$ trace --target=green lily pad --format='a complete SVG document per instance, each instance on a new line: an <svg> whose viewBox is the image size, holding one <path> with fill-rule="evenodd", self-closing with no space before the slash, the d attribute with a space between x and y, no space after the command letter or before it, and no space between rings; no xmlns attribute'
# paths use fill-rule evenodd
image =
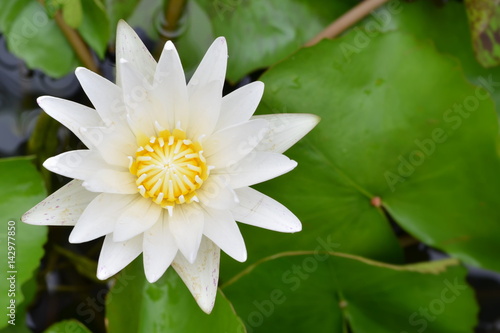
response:
<svg viewBox="0 0 500 333"><path fill-rule="evenodd" d="M149 283L144 276L142 260L134 260L118 277L113 288L109 292L106 302L106 314L109 321L109 333L123 332L154 333L167 332L171 333L198 332L214 333L227 332L246 332L243 323L234 311L231 304L219 290L214 309L210 315L205 314L198 306L185 285L173 269L169 268L163 277L155 283Z"/></svg>
<svg viewBox="0 0 500 333"><path fill-rule="evenodd" d="M2 282L0 286L0 301L2 309L11 309L15 315L9 318L21 326L25 318L21 316L22 312L15 311L25 300L21 287L33 277L33 272L39 265L40 260L44 253L43 246L47 238L47 227L33 226L20 222L20 216L45 197L45 191L41 177L28 158L12 158L10 159L0 159L0 174L3 178L0 190L0 243L5 245L1 249L0 272L0 278ZM8 325L7 320L1 320L0 328Z"/></svg>
<svg viewBox="0 0 500 333"><path fill-rule="evenodd" d="M267 332L313 332L317 333L346 332L349 327L353 333L419 332L440 333L471 333L476 323L478 310L472 289L465 282L466 270L454 259L414 265L400 266L389 265L346 254L337 253L305 252L301 253L287 253L264 259L257 264L253 265L222 287L246 325L248 332L262 333Z"/></svg>
<svg viewBox="0 0 500 333"><path fill-rule="evenodd" d="M471 82L488 90L495 100L498 115L500 113L500 67L484 68L476 59L473 45L470 41L471 35L466 9L463 3L454 1L449 1L444 4L440 5L432 1L418 1L406 2L398 0L393 0L379 10L379 20L374 16L370 16L356 26L357 36L353 34L350 40L345 40L346 44L356 45L353 41L361 41L370 40L375 33L367 34L368 30L375 28L384 31L398 30L410 33L422 39L429 39L434 42L438 50L457 58L466 76ZM358 51L363 52L362 46ZM352 57L358 55L353 53Z"/></svg>
<svg viewBox="0 0 500 333"><path fill-rule="evenodd" d="M342 44L353 40L349 35L334 41L325 41L312 48L305 49L268 71L262 78L267 87L260 111L312 112L322 117L320 124L298 145L286 154L299 162L297 169L290 174L259 186L261 190L283 203L298 215L305 225L302 234L312 233L317 229L329 229L334 236L332 241L341 244L339 251L354 253L374 251L380 251L379 234L370 237L370 232L389 224L376 207L382 208L401 226L421 241L445 251L469 264L500 271L500 262L491 254L500 252L500 190L499 163L496 153L497 119L492 101L485 89L471 85L453 59L441 54L430 44L403 33L388 33L374 36L364 50L346 62ZM261 257L273 253L248 241L250 253ZM366 249L356 249L361 237L367 242ZM256 234L246 232L245 239L254 239ZM281 248L296 247L284 244ZM274 242L269 245L274 250Z"/></svg>
<svg viewBox="0 0 500 333"><path fill-rule="evenodd" d="M269 1L263 0L244 1L240 0L197 0L212 20L212 25L215 36L225 36L228 42L230 58L227 71L228 80L236 81L253 71L260 68L264 68L279 61L297 50L306 42L322 30L335 19L342 15L357 3L356 1L284 0Z"/></svg>

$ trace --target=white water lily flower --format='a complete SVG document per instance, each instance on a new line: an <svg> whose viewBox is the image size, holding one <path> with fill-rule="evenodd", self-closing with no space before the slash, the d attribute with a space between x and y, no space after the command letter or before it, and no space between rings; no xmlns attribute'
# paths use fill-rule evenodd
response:
<svg viewBox="0 0 500 333"><path fill-rule="evenodd" d="M215 39L187 86L179 57L172 43L168 41L157 64L134 31L123 21L118 24L117 41L117 85L84 68L76 69L76 75L96 110L70 101L47 96L39 98L39 104L47 113L75 133L89 149L67 152L48 159L43 165L50 171L75 179L26 213L22 219L26 223L42 225L74 225L69 241L75 244L105 236L98 264L97 277L107 279L125 267L142 252L146 279L152 283L160 278L170 265L174 268L192 293L202 310L208 313L213 309L217 288L220 248L239 262L247 259L245 243L235 221L280 232L296 232L301 230L301 223L286 207L248 186L271 179L291 170L298 164L281 154L317 125L318 117L307 114L287 114L252 116L262 96L264 86L262 82L253 82L222 98L227 58L227 46L224 38Z"/></svg>

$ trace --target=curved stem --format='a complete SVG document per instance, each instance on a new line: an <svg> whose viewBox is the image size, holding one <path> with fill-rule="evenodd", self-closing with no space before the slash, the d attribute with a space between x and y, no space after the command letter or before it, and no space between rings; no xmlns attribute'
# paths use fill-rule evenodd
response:
<svg viewBox="0 0 500 333"><path fill-rule="evenodd" d="M99 69L97 64L94 58L91 53L89 48L78 32L66 24L60 10L59 10L54 14L54 19L59 28L75 52L78 58L82 63L86 67L94 72L99 73ZM45 0L37 0L43 6L45 6Z"/></svg>
<svg viewBox="0 0 500 333"><path fill-rule="evenodd" d="M55 21L75 52L78 58L82 63L86 67L94 72L98 73L99 71L98 66L87 45L83 40L79 33L68 25L65 22L60 11L57 11L54 17Z"/></svg>
<svg viewBox="0 0 500 333"><path fill-rule="evenodd" d="M371 12L381 6L389 0L365 0L337 19L333 22L326 28L318 34L305 44L305 46L311 46L316 44L323 39L326 38L332 39L359 21L366 16Z"/></svg>

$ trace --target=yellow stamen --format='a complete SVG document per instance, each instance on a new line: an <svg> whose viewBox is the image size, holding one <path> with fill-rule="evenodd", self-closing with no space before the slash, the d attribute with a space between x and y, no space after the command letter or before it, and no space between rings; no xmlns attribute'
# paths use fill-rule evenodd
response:
<svg viewBox="0 0 500 333"><path fill-rule="evenodd" d="M136 183L138 187L138 191L144 198L151 198L154 202L171 211L175 204L181 204L199 201L196 192L208 177L209 173L209 168L206 164L201 144L187 139L184 131L177 128L172 132L163 129L159 136L146 139L137 150L135 158L131 158L129 171L137 177Z"/></svg>

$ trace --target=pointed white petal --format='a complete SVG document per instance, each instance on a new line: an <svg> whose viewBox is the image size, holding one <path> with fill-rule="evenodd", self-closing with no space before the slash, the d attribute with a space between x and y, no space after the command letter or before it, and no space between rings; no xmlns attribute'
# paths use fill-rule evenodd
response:
<svg viewBox="0 0 500 333"><path fill-rule="evenodd" d="M94 192L98 192L122 194L133 194L138 193L136 182L137 177L133 175L128 171L119 171L108 169L100 169L93 175L85 180L82 185L88 190Z"/></svg>
<svg viewBox="0 0 500 333"><path fill-rule="evenodd" d="M143 249L143 257L145 273L147 280L152 283L157 281L161 277L172 262L178 252L178 248L168 226L169 215L164 211L157 222L148 230L144 232Z"/></svg>
<svg viewBox="0 0 500 333"><path fill-rule="evenodd" d="M73 180L49 196L41 202L24 214L21 219L24 223L39 225L74 225L87 206L98 194L88 191L82 186L82 182L78 180Z"/></svg>
<svg viewBox="0 0 500 333"><path fill-rule="evenodd" d="M97 272L97 277L102 280L108 279L126 266L136 258L142 251L143 236L142 234L124 242L114 242L112 235L108 235L105 237L99 258Z"/></svg>
<svg viewBox="0 0 500 333"><path fill-rule="evenodd" d="M156 66L156 62L147 49L144 44L132 28L124 21L120 20L118 24L116 46L116 59L124 59L131 63L134 67L142 72L147 77L150 82L152 82ZM116 81L119 86L123 80L121 77L121 65L119 61L117 61L117 68Z"/></svg>
<svg viewBox="0 0 500 333"><path fill-rule="evenodd" d="M202 135L209 136L214 131L219 115L222 99L221 93L222 89L221 84L217 81L213 81L206 85L205 89L198 89L194 94L189 97L190 117L190 123L187 133L189 137L196 138Z"/></svg>
<svg viewBox="0 0 500 333"><path fill-rule="evenodd" d="M163 109L162 115L157 116L160 124L165 128L171 130L176 127L179 122L182 129L186 129L189 124L189 114L188 99L186 81L182 65L178 54L172 42L168 40L161 55L155 75L154 86L152 93L161 104Z"/></svg>
<svg viewBox="0 0 500 333"><path fill-rule="evenodd" d="M297 166L298 163L281 154L264 152L255 152L255 150L235 165L225 169L217 170L217 168L213 173L228 177L230 186L234 189L248 186L260 183L279 176L292 170Z"/></svg>
<svg viewBox="0 0 500 333"><path fill-rule="evenodd" d="M127 168L120 169L106 163L98 152L89 150L76 150L63 153L48 159L42 165L47 169L55 173L71 178L84 180L92 178L98 171L105 169L109 169L113 171L125 171Z"/></svg>
<svg viewBox="0 0 500 333"><path fill-rule="evenodd" d="M255 116L251 119L266 119L269 123L269 131L256 148L255 150L282 153L292 146L316 126L320 120L318 116L311 114L270 114L268 115L261 115Z"/></svg>
<svg viewBox="0 0 500 333"><path fill-rule="evenodd" d="M91 143L94 147L93 149L99 152L104 160L109 164L124 167L128 167L129 161L128 156L134 156L138 147L135 137L128 126L123 126L116 124L106 127L88 127L80 129L81 136L87 141Z"/></svg>
<svg viewBox="0 0 500 333"><path fill-rule="evenodd" d="M97 112L90 108L77 103L62 99L48 96L38 97L37 101L41 108L49 115L61 123L71 131L89 148L93 148L94 144L89 140L82 136L81 129L86 127L101 126L103 123Z"/></svg>
<svg viewBox="0 0 500 333"><path fill-rule="evenodd" d="M248 121L255 111L262 97L264 90L264 83L259 81L255 81L244 86L223 97L220 114L216 127L216 130L220 130L227 127L243 122Z"/></svg>
<svg viewBox="0 0 500 333"><path fill-rule="evenodd" d="M229 178L224 175L210 175L208 179L205 181L200 189L196 191L198 197L200 201L203 205L211 207L217 209L230 209L234 207L238 202L238 198L236 194L229 184Z"/></svg>
<svg viewBox="0 0 500 333"><path fill-rule="evenodd" d="M251 188L247 187L235 190L240 200L240 204L231 210L236 220L243 223L275 231L290 233L301 231L301 224L297 217L284 206L278 202L271 198Z"/></svg>
<svg viewBox="0 0 500 333"><path fill-rule="evenodd" d="M117 218L120 214L136 197L136 195L128 195L101 193L89 204L77 222L69 237L69 243L80 243L89 241L111 233L114 230Z"/></svg>
<svg viewBox="0 0 500 333"><path fill-rule="evenodd" d="M180 205L176 206L173 215L169 218L169 222L168 224L171 232L180 251L189 262L192 263L196 260L203 232L204 216L199 206L195 202L188 205Z"/></svg>
<svg viewBox="0 0 500 333"><path fill-rule="evenodd" d="M249 154L259 143L266 134L268 129L268 122L262 119L257 120L252 120L226 128L211 135L203 145L208 164L220 168L226 168L236 163Z"/></svg>
<svg viewBox="0 0 500 333"><path fill-rule="evenodd" d="M162 211L161 207L148 198L144 198L138 195L137 195L134 201L128 204L121 214L118 217L113 233L113 241L125 241L142 233L154 225L158 220Z"/></svg>
<svg viewBox="0 0 500 333"><path fill-rule="evenodd" d="M244 262L247 258L247 253L244 241L240 231L231 213L226 210L218 210L205 207L205 214L204 235L210 239L222 250L237 261Z"/></svg>
<svg viewBox="0 0 500 333"><path fill-rule="evenodd" d="M204 57L189 82L187 87L188 89L188 93L190 97L194 95L198 89L204 89L206 85L214 81L220 82L220 91L219 95L222 95L222 88L224 83L225 77L228 54L226 41L224 37L220 37L215 40L207 51Z"/></svg>
<svg viewBox="0 0 500 333"><path fill-rule="evenodd" d="M144 134L148 137L156 135L156 130L154 124L153 113L155 101L152 100L152 97L148 88L149 84L147 80L140 71L134 68L131 63L125 62L121 58L121 69L123 97L128 116L129 125L136 135Z"/></svg>
<svg viewBox="0 0 500 333"><path fill-rule="evenodd" d="M217 291L217 287L219 275L220 249L211 241L203 236L197 258L195 262L191 264L180 254L177 255L172 265L192 294L200 307L205 313L209 314L213 308Z"/></svg>
<svg viewBox="0 0 500 333"><path fill-rule="evenodd" d="M116 123L126 125L125 113L126 114L121 88L103 77L84 67L80 67L76 69L75 73L83 89L103 121L107 126Z"/></svg>

